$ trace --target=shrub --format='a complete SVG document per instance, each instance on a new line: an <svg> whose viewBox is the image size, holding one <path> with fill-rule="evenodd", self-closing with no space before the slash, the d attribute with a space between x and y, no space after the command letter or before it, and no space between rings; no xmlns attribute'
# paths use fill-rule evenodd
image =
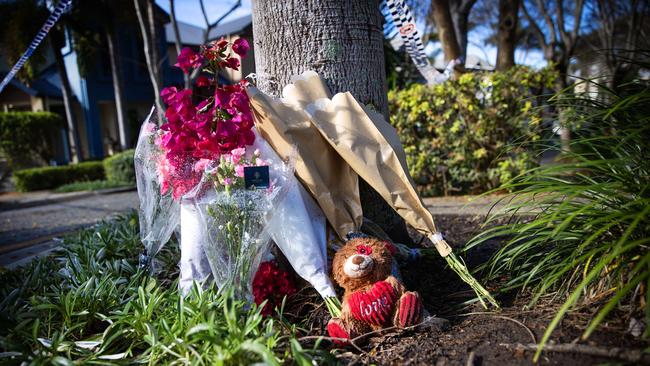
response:
<svg viewBox="0 0 650 366"><path fill-rule="evenodd" d="M505 72L483 73L466 73L459 78L431 87L417 84L400 91L394 90L389 92L389 105L392 124L397 130L405 149L410 172L423 195L446 195L482 192L497 187L500 183L536 164L534 153L526 142L534 142L540 138L542 127L541 108L537 108L544 100L541 96L544 89L551 86L556 77L551 70L533 71L524 67L516 67ZM507 150L503 149L514 142L522 143Z"/></svg>
<svg viewBox="0 0 650 366"><path fill-rule="evenodd" d="M0 115L0 152L7 158L10 165L14 168L32 166L36 164L46 164L52 159L54 155L52 143L52 138L64 126L63 121L60 115L48 112L2 112Z"/></svg>
<svg viewBox="0 0 650 366"><path fill-rule="evenodd" d="M135 184L134 155L135 150L131 149L114 155L105 159L103 162L107 180L112 182L129 183Z"/></svg>
<svg viewBox="0 0 650 366"><path fill-rule="evenodd" d="M650 293L648 289L650 274L650 153L650 127L647 122L650 114L650 82L639 82L634 85L635 92L628 96L610 93L609 97L596 100L566 96L562 102L574 106L581 114L582 128L574 133L570 152L563 152L562 164L540 167L526 172L506 184L518 193L503 200L509 203L488 221L505 217L511 220L508 224L495 226L478 235L469 242L468 249L495 238L504 238L504 244L483 268L488 278L505 280L502 289L531 290L534 296L528 306L534 306L540 299L550 296L559 297L565 301L549 325L540 343L544 345L564 315L580 304L595 312L581 338L585 339L609 316L626 319L645 317L645 325L650 323ZM650 327L645 327L644 337L650 337Z"/></svg>
<svg viewBox="0 0 650 366"><path fill-rule="evenodd" d="M65 184L74 182L98 180L104 179L104 168L102 162L85 162L71 165L26 169L13 172L13 177L17 190L22 191L29 191L55 188Z"/></svg>

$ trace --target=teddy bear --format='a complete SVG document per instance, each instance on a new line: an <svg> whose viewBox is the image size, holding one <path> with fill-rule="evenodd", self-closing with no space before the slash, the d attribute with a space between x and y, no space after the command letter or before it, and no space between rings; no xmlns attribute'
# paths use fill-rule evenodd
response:
<svg viewBox="0 0 650 366"><path fill-rule="evenodd" d="M332 266L333 279L344 289L341 316L328 321L327 329L329 337L351 339L368 332L394 326L402 328L417 324L422 321L423 309L421 301L417 292L405 291L404 285L396 278L391 275L392 261L392 243L363 235L356 235L351 238L335 253Z"/></svg>

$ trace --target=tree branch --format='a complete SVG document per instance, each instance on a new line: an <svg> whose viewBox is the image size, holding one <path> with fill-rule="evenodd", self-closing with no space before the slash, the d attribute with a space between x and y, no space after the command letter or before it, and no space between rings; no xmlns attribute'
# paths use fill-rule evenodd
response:
<svg viewBox="0 0 650 366"><path fill-rule="evenodd" d="M538 24L534 21L527 10L525 5L525 1L521 1L521 8L523 13L530 25L533 30L533 32L538 39L538 40L540 44L545 51L548 46L548 44L541 29Z"/></svg>
<svg viewBox="0 0 650 366"><path fill-rule="evenodd" d="M556 43L558 39L557 36L554 23L547 10L541 0L537 0L536 2L539 9L539 10L544 18L550 33L550 39L551 37L550 44L552 45Z"/></svg>
<svg viewBox="0 0 650 366"><path fill-rule="evenodd" d="M206 29L203 34L204 35L203 40L203 44L207 44L209 39L209 35L210 31L218 25L224 19L240 6L241 6L241 0L237 0L237 2L225 13L214 22L210 24L204 4L204 0L199 0L200 6L206 25ZM198 68L194 69L190 77L193 81L197 76L200 71Z"/></svg>
<svg viewBox="0 0 650 366"><path fill-rule="evenodd" d="M569 35L565 28L564 19L564 11L563 6L564 1L562 0L556 0L556 16L558 25L558 29L561 38L564 43L567 44L569 43Z"/></svg>
<svg viewBox="0 0 650 366"><path fill-rule="evenodd" d="M576 8L574 10L574 20L573 29L571 33L571 50L575 44L578 37L584 5L584 0L576 0L575 3Z"/></svg>

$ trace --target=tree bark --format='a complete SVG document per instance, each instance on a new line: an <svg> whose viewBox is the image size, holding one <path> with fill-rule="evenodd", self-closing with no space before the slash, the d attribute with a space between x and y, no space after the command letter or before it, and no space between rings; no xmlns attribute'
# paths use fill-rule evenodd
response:
<svg viewBox="0 0 650 366"><path fill-rule="evenodd" d="M462 60L465 60L467 55L469 24L469 17L472 8L476 2L476 0L453 0L449 2L450 8L450 13L454 25L454 29L460 50Z"/></svg>
<svg viewBox="0 0 650 366"><path fill-rule="evenodd" d="M158 65L157 50L157 44L155 43L155 26L150 26L149 21L154 21L152 12L153 10L152 0L146 0L148 16L146 20L141 8L140 0L134 0L134 4L137 16L143 42L143 49L153 91L157 114L160 122L163 120L163 112L164 110L160 96L160 81ZM150 34L151 29L154 29L154 34Z"/></svg>
<svg viewBox="0 0 650 366"><path fill-rule="evenodd" d="M382 20L378 1L353 0L349 1L323 0L308 0L292 2L265 0L253 1L253 28L258 89L275 96L280 96L283 86L292 81L290 77L312 69L322 76L333 93L349 91L362 103L369 105L387 117L387 89L384 62ZM376 192L361 184L364 215L384 228L394 241L410 242L404 222Z"/></svg>
<svg viewBox="0 0 650 366"><path fill-rule="evenodd" d="M498 36L498 47L497 54L496 69L501 71L509 69L515 65L515 58L516 34L518 22L518 18L519 0L499 0L499 13Z"/></svg>
<svg viewBox="0 0 650 366"><path fill-rule="evenodd" d="M63 102L66 118L67 126L68 144L70 156L73 163L78 163L81 159L81 155L79 149L79 137L76 127L72 102L74 100L70 85L69 78L61 50L64 44L63 39L63 35L58 28L52 31L52 40L51 44L57 69L61 80Z"/></svg>
<svg viewBox="0 0 650 366"><path fill-rule="evenodd" d="M449 0L431 0L433 16L442 46L445 57L445 61L448 62L462 57L460 46L456 36L456 32L453 19L450 14Z"/></svg>
<svg viewBox="0 0 650 366"><path fill-rule="evenodd" d="M120 148L123 151L129 148L130 139L128 126L126 126L124 95L123 90L123 81L120 62L119 51L119 47L116 43L116 39L114 29L110 29L105 27L105 33L112 76L114 94L119 138Z"/></svg>

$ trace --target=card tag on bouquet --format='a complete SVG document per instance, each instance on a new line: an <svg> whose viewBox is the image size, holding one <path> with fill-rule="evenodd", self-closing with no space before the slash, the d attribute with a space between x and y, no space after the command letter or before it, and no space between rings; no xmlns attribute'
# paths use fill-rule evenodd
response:
<svg viewBox="0 0 650 366"><path fill-rule="evenodd" d="M245 187L249 189L270 188L269 166L251 166L249 167L244 167L244 175Z"/></svg>

